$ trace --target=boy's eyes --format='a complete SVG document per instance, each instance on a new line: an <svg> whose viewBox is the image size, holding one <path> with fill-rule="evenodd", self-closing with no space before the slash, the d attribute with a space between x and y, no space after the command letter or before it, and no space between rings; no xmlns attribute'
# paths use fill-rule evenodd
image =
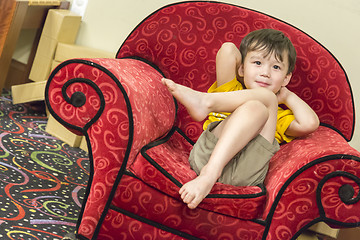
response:
<svg viewBox="0 0 360 240"><path fill-rule="evenodd" d="M275 70L279 70L282 68L278 65L274 65L273 67ZM261 61L254 61L253 63L256 65L261 65L262 64Z"/></svg>
<svg viewBox="0 0 360 240"><path fill-rule="evenodd" d="M276 65L274 65L273 68L277 70L280 70L281 69L280 66Z"/></svg>

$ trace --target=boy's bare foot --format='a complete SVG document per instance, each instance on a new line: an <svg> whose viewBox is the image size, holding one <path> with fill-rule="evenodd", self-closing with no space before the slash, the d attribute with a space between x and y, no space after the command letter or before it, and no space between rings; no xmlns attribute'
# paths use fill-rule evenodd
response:
<svg viewBox="0 0 360 240"><path fill-rule="evenodd" d="M161 81L169 90L172 95L180 102L185 106L188 112L192 118L196 121L201 121L206 118L210 111L209 110L204 99L204 93L196 91L192 89L176 83L169 79L163 78Z"/></svg>
<svg viewBox="0 0 360 240"><path fill-rule="evenodd" d="M213 186L216 182L216 178L215 181L212 176L202 175L200 174L199 176L194 179L183 185L179 192L184 203L187 204L190 209L195 209L201 202L210 192Z"/></svg>

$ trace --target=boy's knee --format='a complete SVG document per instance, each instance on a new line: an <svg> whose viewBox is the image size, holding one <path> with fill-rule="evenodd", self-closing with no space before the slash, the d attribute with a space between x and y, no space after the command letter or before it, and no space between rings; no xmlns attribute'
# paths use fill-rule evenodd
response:
<svg viewBox="0 0 360 240"><path fill-rule="evenodd" d="M216 61L217 63L221 62L223 65L228 67L231 66L236 68L235 71L237 71L240 63L241 63L241 55L239 50L234 43L230 42L224 42L218 51L216 57Z"/></svg>
<svg viewBox="0 0 360 240"><path fill-rule="evenodd" d="M227 42L223 43L218 52L218 54L226 54L224 55L235 54L237 50L238 51L239 51L235 44L231 42Z"/></svg>
<svg viewBox="0 0 360 240"><path fill-rule="evenodd" d="M269 113L268 107L262 102L257 100L252 100L245 103L244 106L249 109L250 112L255 115L259 115L256 117L262 117L267 118Z"/></svg>
<svg viewBox="0 0 360 240"><path fill-rule="evenodd" d="M261 94L263 101L263 102L268 108L272 107L276 107L277 109L278 103L277 97L271 90L264 88L258 88L259 93L257 94Z"/></svg>

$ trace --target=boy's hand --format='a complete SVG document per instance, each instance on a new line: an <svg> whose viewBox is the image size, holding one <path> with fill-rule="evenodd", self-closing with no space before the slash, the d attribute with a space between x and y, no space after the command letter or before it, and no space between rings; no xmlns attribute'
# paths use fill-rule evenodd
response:
<svg viewBox="0 0 360 240"><path fill-rule="evenodd" d="M286 104L288 96L291 94L291 91L289 90L285 87L281 87L281 88L276 95L278 100L278 104Z"/></svg>
<svg viewBox="0 0 360 240"><path fill-rule="evenodd" d="M281 87L281 88L277 94L278 102L280 104L284 104L294 113L295 119L291 123L285 133L286 135L296 137L303 136L308 134L316 130L319 125L319 121L318 117L315 112L311 109L307 103L306 103L294 93L285 87Z"/></svg>

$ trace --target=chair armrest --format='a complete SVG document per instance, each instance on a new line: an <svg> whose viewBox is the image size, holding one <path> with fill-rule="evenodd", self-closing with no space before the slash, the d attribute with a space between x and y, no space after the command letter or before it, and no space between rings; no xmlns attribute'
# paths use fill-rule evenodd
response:
<svg viewBox="0 0 360 240"><path fill-rule="evenodd" d="M85 135L88 144L91 167L87 193L82 210L85 209L87 218L83 219L79 232L87 236L86 229L94 228L100 218L106 215L105 205L110 202L118 183L127 166L131 164L142 147L152 141L166 134L172 127L175 120L176 108L173 98L161 81L162 75L154 68L143 61L132 59L73 59L60 64L51 74L47 83L45 97L50 113L62 124L76 133Z"/></svg>
<svg viewBox="0 0 360 240"><path fill-rule="evenodd" d="M275 234L294 234L303 228L307 228L312 224L316 222L323 221L339 226L357 226L360 222L360 204L359 199L360 177L360 153L349 145L341 135L329 128L321 126L317 131L304 138L300 138L282 146L280 151L273 157L270 163L269 172L265 181L265 185L268 192L268 201L262 219L266 219L268 229L273 238L277 239Z"/></svg>

